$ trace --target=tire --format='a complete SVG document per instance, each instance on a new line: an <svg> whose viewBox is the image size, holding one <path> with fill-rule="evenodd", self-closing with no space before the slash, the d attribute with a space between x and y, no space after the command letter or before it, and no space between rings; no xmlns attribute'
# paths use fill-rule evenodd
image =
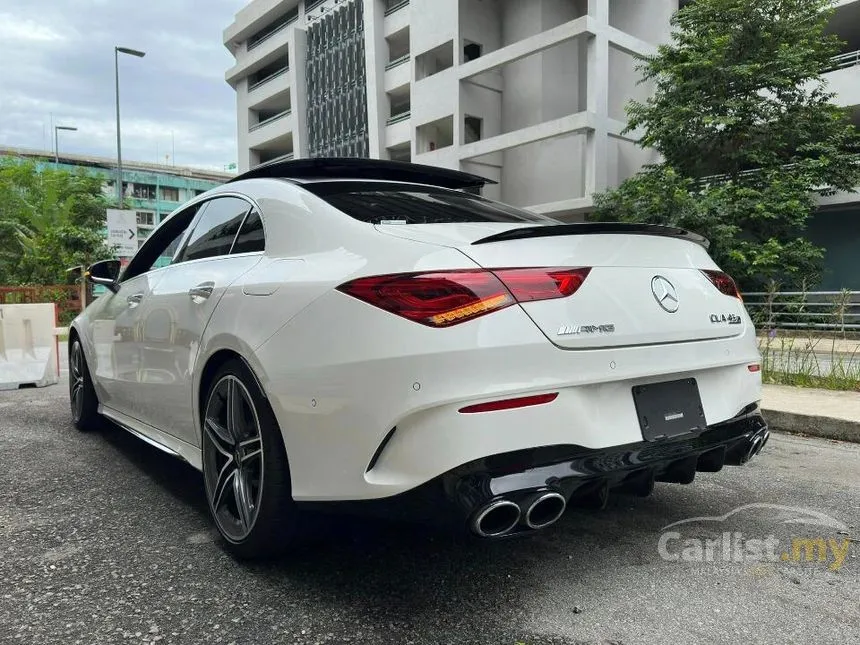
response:
<svg viewBox="0 0 860 645"><path fill-rule="evenodd" d="M287 457L277 422L253 375L243 361L235 359L224 364L211 380L201 412L202 455L205 493L210 514L228 551L242 560L265 559L283 554L297 536L298 513L292 499L290 474Z"/></svg>
<svg viewBox="0 0 860 645"><path fill-rule="evenodd" d="M73 424L79 431L91 430L97 427L100 417L98 410L99 403L88 368L82 345L79 339L75 337L69 348L69 384L70 406Z"/></svg>

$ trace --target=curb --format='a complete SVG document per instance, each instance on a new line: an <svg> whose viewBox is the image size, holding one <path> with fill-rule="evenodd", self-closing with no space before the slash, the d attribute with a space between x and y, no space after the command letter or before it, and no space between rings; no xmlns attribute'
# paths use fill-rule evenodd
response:
<svg viewBox="0 0 860 645"><path fill-rule="evenodd" d="M769 428L774 431L805 435L850 442L860 443L860 421L856 421L822 416L800 414L776 410L763 409L762 413L768 423Z"/></svg>

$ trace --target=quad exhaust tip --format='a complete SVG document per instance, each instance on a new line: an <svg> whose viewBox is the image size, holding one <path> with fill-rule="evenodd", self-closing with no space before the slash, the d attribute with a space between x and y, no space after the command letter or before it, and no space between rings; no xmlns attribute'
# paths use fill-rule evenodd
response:
<svg viewBox="0 0 860 645"><path fill-rule="evenodd" d="M502 499L491 502L478 512L472 522L472 529L475 534L483 538L499 537L511 531L519 522L521 513L519 505L509 500Z"/></svg>
<svg viewBox="0 0 860 645"><path fill-rule="evenodd" d="M530 528L535 530L544 528L556 522L564 513L566 506L566 501L563 495L556 492L548 492L537 497L529 506L525 514L525 524Z"/></svg>

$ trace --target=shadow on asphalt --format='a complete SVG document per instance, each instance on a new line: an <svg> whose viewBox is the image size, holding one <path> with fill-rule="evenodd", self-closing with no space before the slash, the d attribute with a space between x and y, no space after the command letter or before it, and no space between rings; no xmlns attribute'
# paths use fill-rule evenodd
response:
<svg viewBox="0 0 860 645"><path fill-rule="evenodd" d="M495 541L478 540L466 534L403 523L338 515L316 514L310 516L310 537L285 557L275 561L238 563L238 572L221 557L206 559L214 570L233 569L231 574L251 579L260 592L269 594L273 600L289 589L313 598L313 602L356 612L367 624L403 626L407 623L445 620L445 615L463 614L470 606L483 613L491 612L488 601L501 608L524 607L524 595L546 583L541 573L555 567L569 570L574 558L579 569L567 582L572 585L592 571L615 566L609 553L621 547L633 561L649 559L641 554L643 534L655 533L679 509L668 500L646 500L616 496L604 511L569 510L556 526L540 534ZM113 426L102 431L103 439L160 487L196 513L210 527L200 472ZM217 539L205 549L222 549ZM591 603L601 595L592 591Z"/></svg>

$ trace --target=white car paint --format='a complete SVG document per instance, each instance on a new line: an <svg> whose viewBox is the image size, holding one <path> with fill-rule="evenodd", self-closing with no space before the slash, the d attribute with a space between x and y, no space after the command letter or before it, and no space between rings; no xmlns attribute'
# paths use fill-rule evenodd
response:
<svg viewBox="0 0 860 645"><path fill-rule="evenodd" d="M383 498L405 492L459 465L491 454L562 443L601 448L643 441L630 392L632 386L694 376L708 424L725 421L760 398L761 376L747 367L760 361L752 324L738 299L721 294L699 270L717 268L703 248L689 241L666 237L616 234L550 237L471 245L475 239L520 226L508 224L370 225L349 217L299 185L275 179L245 179L211 191L195 201L239 193L260 209L266 233L266 253L193 261L151 271L99 298L72 325L82 340L103 413L146 439L200 467L200 382L209 359L227 349L243 356L260 382L278 421L290 464L293 497L298 501ZM568 298L513 305L452 327L437 329L406 320L334 289L348 280L370 275L454 269L476 269L480 267L593 266L581 289ZM460 414L463 405L540 393L558 393L558 399L544 405L478 414ZM655 275L667 276L678 288L679 311L671 314L660 308L650 289ZM563 327L614 324L611 334L557 334ZM204 282L214 283L211 297L194 300L188 290ZM742 323L731 327L709 321L711 314L737 314ZM396 425L396 430L372 469L367 468L382 441ZM128 305L128 296L143 293L139 305Z"/></svg>

